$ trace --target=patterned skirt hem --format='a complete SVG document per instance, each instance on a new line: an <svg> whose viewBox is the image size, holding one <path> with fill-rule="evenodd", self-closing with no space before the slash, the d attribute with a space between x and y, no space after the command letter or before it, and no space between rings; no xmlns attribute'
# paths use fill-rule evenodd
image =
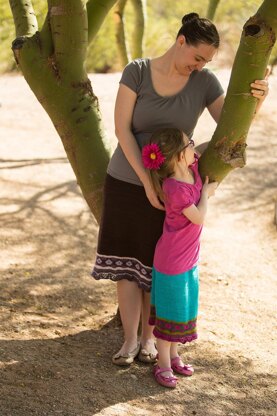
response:
<svg viewBox="0 0 277 416"><path fill-rule="evenodd" d="M186 322L179 322L171 320L158 317L156 315L155 307L151 304L151 310L149 320L149 325L155 326L153 333L156 337L170 342L178 342L183 343L190 342L194 340L198 337L196 328L197 318L192 319Z"/></svg>
<svg viewBox="0 0 277 416"><path fill-rule="evenodd" d="M116 275L112 273L106 273L102 272L98 273L94 270L91 274L91 276L96 280L110 280L114 282L117 282L124 279L129 281L136 282L139 288L145 290L143 291L150 292L151 290L151 285L148 285L140 281L134 276L130 275L126 275L126 273Z"/></svg>
<svg viewBox="0 0 277 416"><path fill-rule="evenodd" d="M169 342L176 342L184 344L188 342L190 342L196 340L198 337L197 333L194 333L190 335L186 335L182 336L179 335L165 334L161 332L156 328L155 327L153 333L156 338L157 338L165 340Z"/></svg>
<svg viewBox="0 0 277 416"><path fill-rule="evenodd" d="M134 258L111 256L97 254L95 265L91 274L94 279L99 280L103 279L110 280L116 282L125 279L137 283L138 287L142 289L147 292L150 292L151 288L152 277L151 272L152 272L152 268L145 266L138 260Z"/></svg>

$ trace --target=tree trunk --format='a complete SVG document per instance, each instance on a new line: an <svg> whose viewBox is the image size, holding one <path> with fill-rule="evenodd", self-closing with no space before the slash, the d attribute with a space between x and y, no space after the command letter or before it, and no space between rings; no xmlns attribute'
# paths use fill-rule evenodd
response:
<svg viewBox="0 0 277 416"><path fill-rule="evenodd" d="M145 12L146 8L144 2L144 0L131 0L134 9L135 21L134 30L132 34L132 49L131 47L132 55L132 59L141 58L143 54L143 40L144 32Z"/></svg>
<svg viewBox="0 0 277 416"><path fill-rule="evenodd" d="M245 23L240 43L235 59L225 101L220 120L213 136L206 150L200 159L200 172L203 179L207 174L211 180L221 182L226 175L233 169L237 167L243 167L245 164L245 151L247 134L254 115L257 102L257 99L251 96L250 91L250 85L253 81L264 77L269 57L276 38L275 34L277 29L277 7L276 0L264 0L256 15L252 17Z"/></svg>
<svg viewBox="0 0 277 416"><path fill-rule="evenodd" d="M125 35L124 20L124 10L127 0L119 0L116 5L114 11L115 32L116 38L116 42L119 55L119 59L122 67L123 68L126 66L129 61L129 56L126 39Z"/></svg>
<svg viewBox="0 0 277 416"><path fill-rule="evenodd" d="M208 8L207 13L207 18L211 20L213 20L216 12L216 10L220 1L221 0L209 0Z"/></svg>
<svg viewBox="0 0 277 416"><path fill-rule="evenodd" d="M41 104L48 114L62 140L66 152L84 197L96 219L99 221L102 207L102 189L109 157L108 151L104 144L105 139L101 123L101 117L97 98L94 94L91 85L84 68L88 41L88 31L91 35L92 30L88 30L88 21L94 21L99 28L106 14L100 11L97 19L97 9L100 1L88 2L89 15L94 17L88 19L87 10L82 0L48 0L48 14L41 32L37 31L36 19L30 0L9 0L16 28L16 38L12 46L16 60L20 67L27 82ZM101 1L102 7L110 8L115 1ZM93 5L97 6L94 10Z"/></svg>

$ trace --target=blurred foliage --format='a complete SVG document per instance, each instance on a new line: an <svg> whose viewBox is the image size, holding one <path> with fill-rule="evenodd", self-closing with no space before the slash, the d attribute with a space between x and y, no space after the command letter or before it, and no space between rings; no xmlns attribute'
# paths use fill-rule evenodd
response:
<svg viewBox="0 0 277 416"><path fill-rule="evenodd" d="M174 2L174 8L172 0L148 0L144 47L144 56L153 57L162 54L174 41L180 26L183 15L192 11L198 12L201 16L205 16L208 8L208 0L198 0L191 9L191 0L183 0ZM221 0L218 6L214 21L221 35L220 66L231 66L238 46L243 25L251 15L255 13L263 0ZM88 48L87 67L88 72L109 72L121 70L117 54L114 29L113 8L106 18L98 34ZM11 48L11 43L15 36L15 32L8 0L0 0L0 73L16 69ZM129 1L125 9L126 37L130 36L135 27L135 23L132 6ZM33 3L40 28L46 16L47 0L37 0ZM277 55L277 47L275 46L272 55L272 61Z"/></svg>

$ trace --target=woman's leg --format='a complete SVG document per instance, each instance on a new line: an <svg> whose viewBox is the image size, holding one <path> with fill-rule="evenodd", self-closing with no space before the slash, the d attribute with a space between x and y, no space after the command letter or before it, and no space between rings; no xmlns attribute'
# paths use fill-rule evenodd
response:
<svg viewBox="0 0 277 416"><path fill-rule="evenodd" d="M149 319L150 315L150 297L151 297L150 293L143 291L142 298L142 312L141 319L142 317L141 326L141 342L142 348L146 350L149 353L155 355L157 352L155 345L155 338L153 335L153 326L148 324Z"/></svg>
<svg viewBox="0 0 277 416"><path fill-rule="evenodd" d="M118 301L121 319L123 327L125 341L121 348L119 352L122 354L125 354L135 349L137 345L137 335L140 318L142 303L142 291L135 282L131 282L125 279L124 279L117 282L117 287Z"/></svg>

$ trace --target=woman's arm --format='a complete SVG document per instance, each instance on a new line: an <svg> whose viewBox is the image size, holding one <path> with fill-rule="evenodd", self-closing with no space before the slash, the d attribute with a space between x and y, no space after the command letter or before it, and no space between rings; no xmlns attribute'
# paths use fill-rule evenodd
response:
<svg viewBox="0 0 277 416"><path fill-rule="evenodd" d="M210 105L207 107L209 112L215 121L217 124L218 122L220 117L224 102L225 96L223 95L221 95ZM201 156L208 146L209 142L210 141L206 141L197 146L195 149L198 155Z"/></svg>
<svg viewBox="0 0 277 416"><path fill-rule="evenodd" d="M151 204L158 209L164 209L164 208L159 201L151 185L149 174L143 166L141 156L141 152L131 130L132 118L137 96L135 92L123 84L120 84L116 100L114 116L115 122L115 133L125 156L144 186L146 194Z"/></svg>
<svg viewBox="0 0 277 416"><path fill-rule="evenodd" d="M262 80L256 80L252 83L250 85L252 89L250 91L253 97L257 98L258 100L255 112L256 115L258 111L259 111L263 102L268 94L269 89L268 86L268 77L270 73L270 69L268 67L265 76L266 77ZM218 122L220 117L224 102L225 97L226 96L222 95L216 99L211 105L207 107L211 115L217 124Z"/></svg>
<svg viewBox="0 0 277 416"><path fill-rule="evenodd" d="M224 103L225 96L223 95L221 95L211 104L207 107L210 114L217 124L219 121L221 113Z"/></svg>

